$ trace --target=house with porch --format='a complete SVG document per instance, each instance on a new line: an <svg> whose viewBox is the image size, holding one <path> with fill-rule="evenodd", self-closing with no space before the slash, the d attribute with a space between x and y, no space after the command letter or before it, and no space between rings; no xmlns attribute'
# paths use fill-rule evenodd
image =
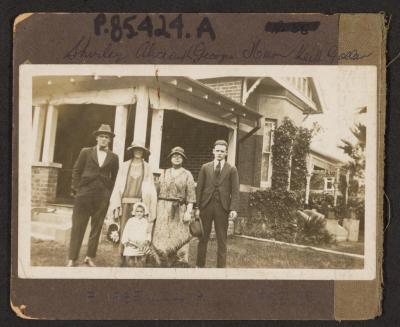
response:
<svg viewBox="0 0 400 327"><path fill-rule="evenodd" d="M34 156L32 160L32 208L46 208L46 219L41 221L40 212L32 222L32 235L39 238L45 238L45 231L53 230L47 225L57 221L63 212L63 228L68 231L73 200L70 195L70 188L73 165L82 147L92 146L96 143L91 133L102 123L110 124L116 136L113 140L112 149L119 157L121 163L129 159L128 146L134 139L145 143L151 151L149 162L155 173L169 166L167 155L173 146L183 146L189 159L186 166L193 174L196 181L201 164L212 160L212 145L216 139L228 140L228 162L237 166L240 178L241 202L240 215L245 216L247 211L248 191L271 187L272 163L271 149L273 142L273 132L285 116L290 117L297 125L301 125L308 115L321 114L323 110L323 103L314 80L309 77L280 78L224 77L202 80L196 80L186 77L114 76L91 75L80 76L35 76L32 82L32 119ZM310 172L307 185L311 185L313 172L325 162L337 165L337 161L315 151L310 154ZM50 238L67 239L63 233L51 232ZM334 180L328 180L328 185L336 184Z"/></svg>

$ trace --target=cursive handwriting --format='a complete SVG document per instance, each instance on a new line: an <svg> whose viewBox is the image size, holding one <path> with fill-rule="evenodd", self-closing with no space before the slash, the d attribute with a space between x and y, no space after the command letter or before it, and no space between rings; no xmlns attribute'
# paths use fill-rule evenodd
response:
<svg viewBox="0 0 400 327"><path fill-rule="evenodd" d="M91 38L89 37L82 36L78 41L72 48L68 50L64 56L64 59L73 60L79 59L84 61L91 59L103 59L111 62L118 63L122 61L126 57L123 52L115 49L115 45L110 42L98 49L93 47L91 43Z"/></svg>
<svg viewBox="0 0 400 327"><path fill-rule="evenodd" d="M327 56L331 59L331 63L332 63L337 60L338 61L344 61L348 60L355 61L363 59L368 57L372 55L372 52L367 53L363 53L359 50L357 49L353 49L338 53L338 47L336 46L332 46L328 51Z"/></svg>
<svg viewBox="0 0 400 327"><path fill-rule="evenodd" d="M281 50L270 48L267 42L258 39L251 42L250 45L243 49L241 53L242 58L251 60L252 59L271 59L280 58L295 59L295 60L305 64L315 64L328 63L333 64L339 61L350 60L356 61L370 56L373 53L361 53L358 49L353 49L339 54L337 46L326 49L317 44L303 42L295 44L282 51Z"/></svg>
<svg viewBox="0 0 400 327"><path fill-rule="evenodd" d="M140 44L135 53L135 58L156 59L170 61L179 61L181 62L188 61L192 63L197 63L201 62L208 61L216 62L220 64L224 63L226 60L235 58L231 55L220 52L216 52L209 50L204 42L200 42L192 45L179 51L175 49L168 49L160 46L155 42L147 41L141 44Z"/></svg>

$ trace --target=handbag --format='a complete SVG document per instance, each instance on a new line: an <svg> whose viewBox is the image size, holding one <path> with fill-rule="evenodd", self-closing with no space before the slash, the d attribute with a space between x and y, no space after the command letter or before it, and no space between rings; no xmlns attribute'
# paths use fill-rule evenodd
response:
<svg viewBox="0 0 400 327"><path fill-rule="evenodd" d="M195 215L194 219L191 220L189 224L189 230L191 234L193 237L202 238L204 234L204 232L202 222L199 216L197 215Z"/></svg>

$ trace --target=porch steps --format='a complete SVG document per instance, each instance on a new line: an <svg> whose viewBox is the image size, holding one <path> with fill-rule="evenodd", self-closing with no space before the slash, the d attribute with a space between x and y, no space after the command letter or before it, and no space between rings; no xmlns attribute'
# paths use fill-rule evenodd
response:
<svg viewBox="0 0 400 327"><path fill-rule="evenodd" d="M31 231L31 237L36 239L49 241L50 240L63 244L67 246L69 243L72 224L72 211L73 207L68 205L62 205L50 204L46 208L32 212ZM88 241L90 228L87 228L83 241L83 245L86 245Z"/></svg>

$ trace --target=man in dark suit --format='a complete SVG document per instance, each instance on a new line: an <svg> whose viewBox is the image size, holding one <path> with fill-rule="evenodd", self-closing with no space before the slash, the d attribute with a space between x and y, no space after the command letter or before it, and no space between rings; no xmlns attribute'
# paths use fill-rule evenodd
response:
<svg viewBox="0 0 400 327"><path fill-rule="evenodd" d="M91 227L86 257L83 262L88 266L95 267L93 259L96 255L97 249L102 228L119 167L119 163L118 156L109 150L109 145L114 134L109 125L102 124L98 130L93 133L96 138L97 146L82 149L77 159L73 168L72 179L72 193L75 198L75 202L72 217L72 224L69 253L68 267L76 266L80 250L89 219L91 216Z"/></svg>
<svg viewBox="0 0 400 327"><path fill-rule="evenodd" d="M228 143L222 139L215 142L213 150L214 160L202 166L199 174L196 192L197 192L197 204L199 208L204 231L203 237L199 240L197 258L197 267L204 267L206 259L207 245L212 226L213 220L217 239L217 267L222 268L226 266L227 232L229 221L236 219L239 203L239 181L237 169L226 162L227 151Z"/></svg>

